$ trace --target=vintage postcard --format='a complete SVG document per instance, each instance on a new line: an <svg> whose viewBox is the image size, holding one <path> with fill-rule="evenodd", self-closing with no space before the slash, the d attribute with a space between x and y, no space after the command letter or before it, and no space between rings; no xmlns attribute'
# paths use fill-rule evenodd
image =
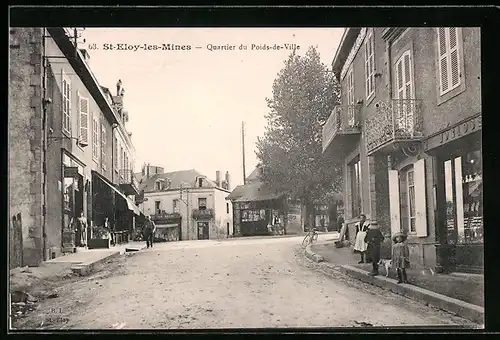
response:
<svg viewBox="0 0 500 340"><path fill-rule="evenodd" d="M481 128L481 28L472 27L240 27L10 27L8 127L9 195L10 330L153 330L342 328L453 327L476 329L484 326L483 193Z"/></svg>

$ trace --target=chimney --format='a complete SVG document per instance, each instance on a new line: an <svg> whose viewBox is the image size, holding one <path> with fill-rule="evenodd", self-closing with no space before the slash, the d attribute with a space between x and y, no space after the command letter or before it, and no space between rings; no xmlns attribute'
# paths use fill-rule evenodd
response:
<svg viewBox="0 0 500 340"><path fill-rule="evenodd" d="M117 89L117 96L120 96L121 89L122 87L122 83L121 79L119 80L118 81L116 85Z"/></svg>
<svg viewBox="0 0 500 340"><path fill-rule="evenodd" d="M231 190L230 187L230 175L228 171L227 171L225 175L225 179L227 187L227 190Z"/></svg>
<svg viewBox="0 0 500 340"><path fill-rule="evenodd" d="M221 187L221 184L220 171L217 170L216 173L216 183L218 187Z"/></svg>
<svg viewBox="0 0 500 340"><path fill-rule="evenodd" d="M80 51L85 61L86 61L90 60L90 56L87 50L85 49L80 49Z"/></svg>

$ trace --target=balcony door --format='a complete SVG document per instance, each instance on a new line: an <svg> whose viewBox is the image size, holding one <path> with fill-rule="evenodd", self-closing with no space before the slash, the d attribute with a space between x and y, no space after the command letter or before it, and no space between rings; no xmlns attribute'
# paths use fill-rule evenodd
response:
<svg viewBox="0 0 500 340"><path fill-rule="evenodd" d="M396 63L395 76L395 99L393 102L393 111L396 131L396 135L413 136L414 126L414 115L415 109L412 62L410 50L408 50L400 57Z"/></svg>

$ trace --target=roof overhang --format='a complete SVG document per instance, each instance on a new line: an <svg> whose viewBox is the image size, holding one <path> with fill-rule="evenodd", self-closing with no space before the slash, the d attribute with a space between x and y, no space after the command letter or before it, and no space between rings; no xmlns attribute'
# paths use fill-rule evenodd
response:
<svg viewBox="0 0 500 340"><path fill-rule="evenodd" d="M343 66L355 42L357 37L361 30L361 28L346 28L342 36L341 40L334 57L332 64L332 68L334 73L340 82L340 74Z"/></svg>
<svg viewBox="0 0 500 340"><path fill-rule="evenodd" d="M107 100L105 95L95 76L90 69L81 52L77 49L75 47L66 34L64 28L58 27L54 28L47 28L47 30L59 48L82 81L102 111L105 116L111 124L115 123L119 124L118 118Z"/></svg>

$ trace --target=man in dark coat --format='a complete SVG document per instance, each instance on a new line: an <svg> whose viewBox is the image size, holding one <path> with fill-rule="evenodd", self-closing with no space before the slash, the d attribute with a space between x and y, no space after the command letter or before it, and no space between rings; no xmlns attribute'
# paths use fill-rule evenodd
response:
<svg viewBox="0 0 500 340"><path fill-rule="evenodd" d="M152 247L153 247L154 234L156 229L156 225L155 224L150 218L150 216L147 216L146 221L143 227L143 234L145 241L146 239L147 248Z"/></svg>
<svg viewBox="0 0 500 340"><path fill-rule="evenodd" d="M380 256L381 244L384 240L384 237L378 227L377 222L373 221L370 225L365 237L365 242L368 243L368 247L371 254L371 256L373 271L369 274L373 276L378 275L378 264L380 260Z"/></svg>

